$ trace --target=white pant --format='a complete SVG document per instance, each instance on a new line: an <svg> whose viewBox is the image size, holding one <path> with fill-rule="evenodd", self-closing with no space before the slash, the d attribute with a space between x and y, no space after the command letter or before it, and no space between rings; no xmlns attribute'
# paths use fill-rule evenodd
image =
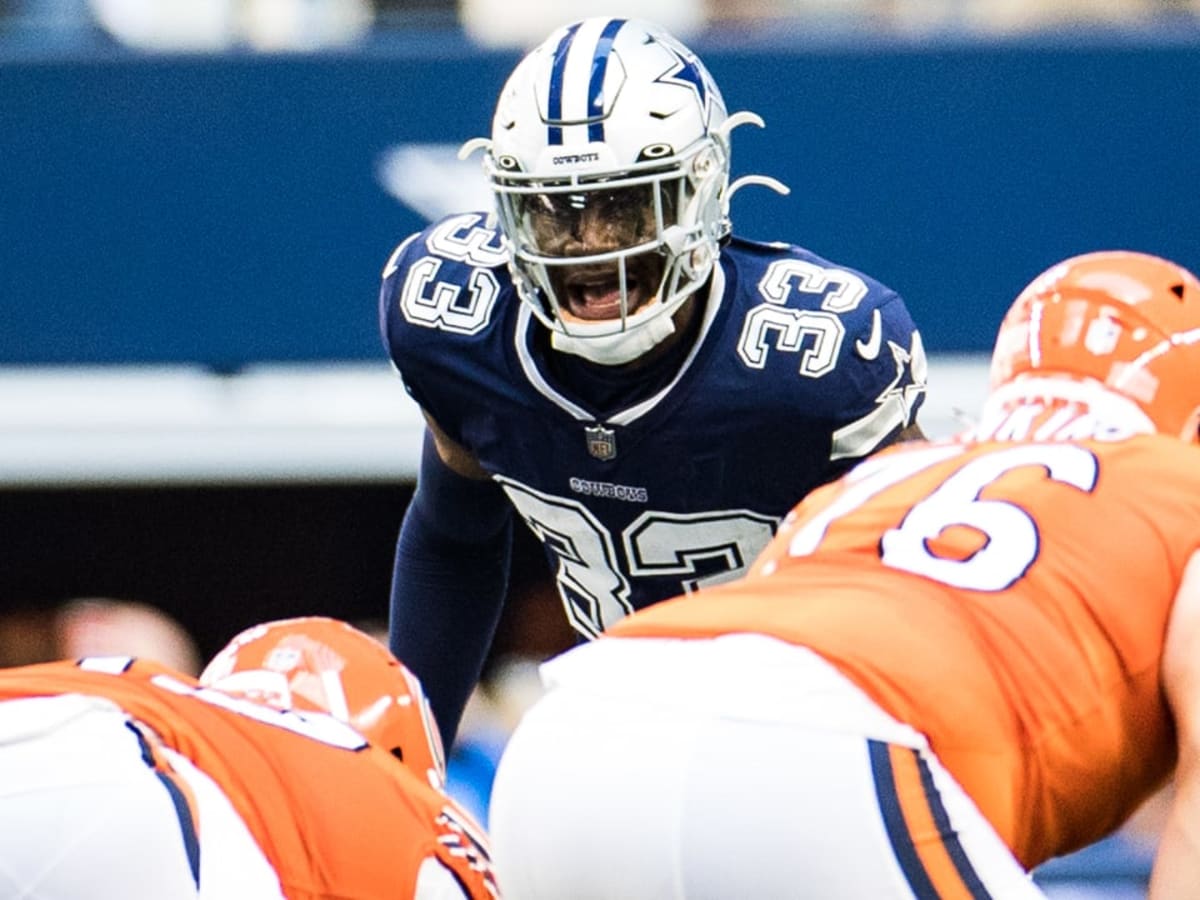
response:
<svg viewBox="0 0 1200 900"><path fill-rule="evenodd" d="M492 796L490 822L498 880L506 900L678 898L903 898L948 896L1034 899L1042 895L968 797L934 758L921 735L890 717L825 661L806 650L761 636L737 635L702 641L603 638L568 652L543 666L547 692L520 722L501 759ZM935 832L915 832L919 852L889 791L893 760L915 793ZM911 811L914 792L905 794Z"/></svg>
<svg viewBox="0 0 1200 900"><path fill-rule="evenodd" d="M179 809L166 783L143 758L143 746L121 709L105 699L70 694L0 702L0 897L19 897L25 900L198 900L283 900L277 877L239 816L217 785L181 755L160 747L173 773L192 793L196 805ZM192 825L202 838L189 855L187 836Z"/></svg>

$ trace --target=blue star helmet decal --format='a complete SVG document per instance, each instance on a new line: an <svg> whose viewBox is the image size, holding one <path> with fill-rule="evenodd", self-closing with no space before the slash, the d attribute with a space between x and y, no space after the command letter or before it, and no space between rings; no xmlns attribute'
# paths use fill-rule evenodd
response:
<svg viewBox="0 0 1200 900"><path fill-rule="evenodd" d="M663 83L689 87L694 91L707 119L709 109L709 92L705 75L696 58L688 54L684 54L667 44L659 44L675 58L676 62L674 66L656 79L656 83Z"/></svg>

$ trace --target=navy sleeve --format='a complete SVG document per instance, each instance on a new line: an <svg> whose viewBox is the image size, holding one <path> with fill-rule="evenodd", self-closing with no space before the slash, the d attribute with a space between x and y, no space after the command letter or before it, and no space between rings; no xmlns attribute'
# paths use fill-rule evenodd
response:
<svg viewBox="0 0 1200 900"><path fill-rule="evenodd" d="M396 549L389 620L389 644L393 653L419 677L426 692L448 753L467 701L479 679L497 627L507 590L512 536L512 508L500 487L493 482L470 479L453 472L440 459L431 437L426 434L416 491L404 516Z"/></svg>

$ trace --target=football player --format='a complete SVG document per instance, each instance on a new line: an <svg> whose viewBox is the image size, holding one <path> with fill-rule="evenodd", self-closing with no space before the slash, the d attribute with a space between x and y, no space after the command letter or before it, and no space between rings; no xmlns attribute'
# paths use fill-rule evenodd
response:
<svg viewBox="0 0 1200 900"><path fill-rule="evenodd" d="M481 150L496 209L451 215L402 241L385 265L380 300L381 329L391 358L428 422L417 487L398 538L391 602L391 646L422 679L448 746L492 641L505 594L514 511L544 547L568 619L581 639L592 639L628 613L675 594L737 577L767 542L792 502L885 444L921 435L915 420L925 389L926 361L919 335L900 295L867 275L788 243L751 241L732 235L728 208L735 190L754 182L787 191L773 179L751 175L730 182L730 135L738 125L763 123L753 112L729 112L712 76L696 56L662 29L644 22L600 16L560 28L518 64L500 93L489 138L469 141L463 151Z"/></svg>
<svg viewBox="0 0 1200 900"><path fill-rule="evenodd" d="M254 900L489 898L496 896L485 837L474 822L441 791L444 773L441 745L418 681L380 643L343 622L307 616L257 625L236 637L196 679L144 658L94 657L0 670L0 895L56 900L115 900L119 898Z"/></svg>
<svg viewBox="0 0 1200 900"><path fill-rule="evenodd" d="M1140 253L1102 252L1069 259L1038 277L1018 297L1001 326L993 356L992 388L977 429L959 438L889 448L801 502L745 578L627 616L603 638L545 664L550 690L517 727L499 767L490 818L499 876L510 897L712 897L1033 898L1041 895L1027 872L1044 861L1083 847L1114 831L1175 770L1175 799L1151 878L1152 898L1194 897L1200 881L1200 488L1200 281L1175 263Z"/></svg>

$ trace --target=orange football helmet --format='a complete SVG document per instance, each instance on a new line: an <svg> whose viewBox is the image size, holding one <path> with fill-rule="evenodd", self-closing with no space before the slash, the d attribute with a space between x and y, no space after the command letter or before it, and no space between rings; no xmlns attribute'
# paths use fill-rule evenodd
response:
<svg viewBox="0 0 1200 900"><path fill-rule="evenodd" d="M327 713L351 725L373 744L383 747L437 787L445 782L444 751L429 705L418 679L376 639L343 621L325 617L311 616L279 620L253 626L239 633L214 657L198 678L202 685L280 709Z"/></svg>
<svg viewBox="0 0 1200 900"><path fill-rule="evenodd" d="M1197 443L1200 420L1200 281L1184 267L1153 255L1126 251L1102 251L1070 258L1052 267L1032 281L1016 299L1001 324L990 368L991 391L1029 376L1064 377L1078 381L1091 380L1136 404L1160 432Z"/></svg>

